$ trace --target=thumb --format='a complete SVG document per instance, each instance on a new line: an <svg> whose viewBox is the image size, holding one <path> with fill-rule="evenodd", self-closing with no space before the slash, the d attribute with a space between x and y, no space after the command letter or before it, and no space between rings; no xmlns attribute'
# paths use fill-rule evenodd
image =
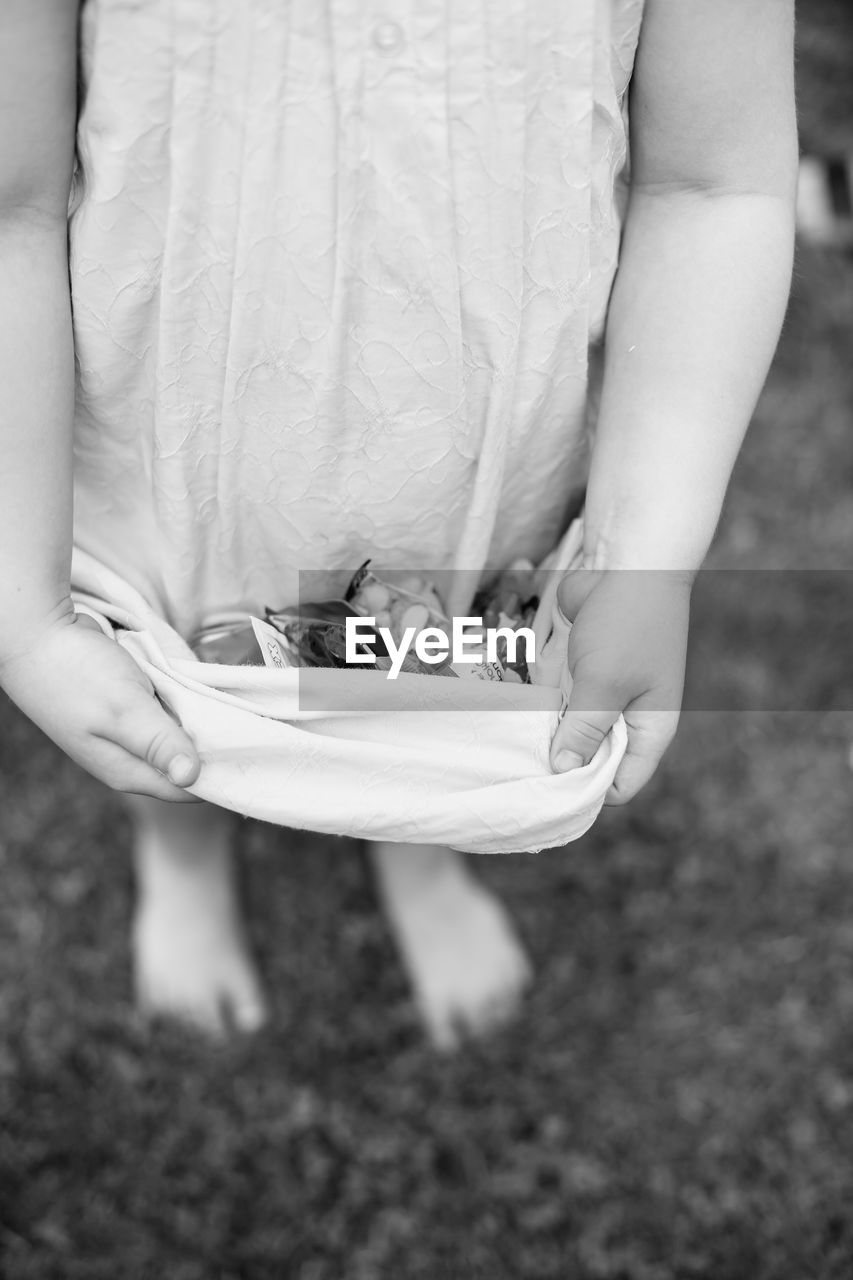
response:
<svg viewBox="0 0 853 1280"><path fill-rule="evenodd" d="M157 697L153 690L148 694L141 688L130 702L122 719L122 731L115 741L131 754L146 762L168 778L175 786L184 787L192 785L198 778L200 771L200 761L193 741L174 716Z"/></svg>
<svg viewBox="0 0 853 1280"><path fill-rule="evenodd" d="M553 771L560 773L583 766L591 760L617 719L622 709L618 704L614 692L594 676L586 677L580 674L572 686L551 745L550 758Z"/></svg>
<svg viewBox="0 0 853 1280"><path fill-rule="evenodd" d="M581 568L567 571L559 582L556 593L557 606L565 619L569 622L574 622L578 613L592 591L600 582L604 571Z"/></svg>

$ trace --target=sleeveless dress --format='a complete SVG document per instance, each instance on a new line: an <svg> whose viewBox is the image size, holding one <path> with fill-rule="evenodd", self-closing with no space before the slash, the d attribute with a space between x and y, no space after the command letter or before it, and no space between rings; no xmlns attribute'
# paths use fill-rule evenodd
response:
<svg viewBox="0 0 853 1280"><path fill-rule="evenodd" d="M600 339L617 260L627 144L626 99L644 0L377 0L86 0L81 17L82 108L78 128L78 172L69 225L77 378L75 441L75 543L134 586L183 636L226 610L258 611L295 600L299 570L351 570L370 555L386 567L497 569L521 554L538 561L556 542L584 493L588 461L589 350Z"/></svg>

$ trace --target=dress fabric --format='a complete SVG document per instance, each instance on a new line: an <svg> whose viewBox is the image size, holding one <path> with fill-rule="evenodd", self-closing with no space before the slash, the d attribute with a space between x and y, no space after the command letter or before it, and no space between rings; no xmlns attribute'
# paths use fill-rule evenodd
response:
<svg viewBox="0 0 853 1280"><path fill-rule="evenodd" d="M69 223L77 376L75 440L75 544L130 582L182 635L227 610L260 610L296 599L299 570L353 570L368 555L387 567L483 569L526 555L537 562L557 541L584 489L588 463L588 351L600 337L617 260L627 133L625 104L644 0L365 0L85 0L81 22L83 102L78 129L78 180Z"/></svg>
<svg viewBox="0 0 853 1280"><path fill-rule="evenodd" d="M360 839L449 845L469 853L534 852L578 839L595 822L627 748L627 728L621 715L586 766L555 774L549 762L550 745L558 723L561 695L572 687L567 669L560 688L474 680L454 680L404 672L394 682L371 670L283 669L201 663L174 629L122 578L75 547L76 607L92 616L142 669L160 700L193 739L203 768L191 791L198 798L262 821ZM574 521L547 565L563 571L576 565L584 541L581 521ZM554 603L545 590L536 618L553 616ZM547 662L549 643L561 644L555 636L540 652Z"/></svg>

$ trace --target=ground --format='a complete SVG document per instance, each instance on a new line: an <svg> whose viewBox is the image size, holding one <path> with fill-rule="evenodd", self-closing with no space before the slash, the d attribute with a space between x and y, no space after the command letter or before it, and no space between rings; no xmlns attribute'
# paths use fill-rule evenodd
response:
<svg viewBox="0 0 853 1280"><path fill-rule="evenodd" d="M690 712L658 777L629 808L608 811L579 845L537 856L479 860L478 871L504 895L529 946L539 978L518 1025L488 1044L443 1061L425 1047L358 849L315 836L293 837L247 822L242 833L249 918L272 996L272 1025L257 1039L210 1051L178 1029L147 1028L130 1008L128 826L114 798L71 765L4 701L0 710L0 1274L7 1280L148 1280L738 1280L842 1279L853 1272L853 875L851 830L853 674L836 619L850 608L850 575L813 572L850 566L853 543L853 368L850 364L853 260L801 250L783 343L734 482L711 563L741 568L698 601L690 702L721 709ZM853 23L844 4L813 4L801 19L801 108L807 145L853 145L849 73ZM745 572L767 564L801 574Z"/></svg>

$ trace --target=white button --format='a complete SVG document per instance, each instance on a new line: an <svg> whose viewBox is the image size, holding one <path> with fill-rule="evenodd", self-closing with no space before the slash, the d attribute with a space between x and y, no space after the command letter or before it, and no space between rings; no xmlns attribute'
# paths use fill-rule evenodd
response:
<svg viewBox="0 0 853 1280"><path fill-rule="evenodd" d="M403 42L403 31L398 23L390 20L383 20L376 25L373 32L373 43L379 52L385 54L392 54L400 48Z"/></svg>

